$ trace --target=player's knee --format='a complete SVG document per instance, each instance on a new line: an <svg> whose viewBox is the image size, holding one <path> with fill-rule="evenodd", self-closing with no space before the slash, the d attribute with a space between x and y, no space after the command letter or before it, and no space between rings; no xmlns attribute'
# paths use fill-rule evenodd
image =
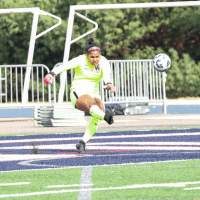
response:
<svg viewBox="0 0 200 200"><path fill-rule="evenodd" d="M94 105L90 108L89 113L95 118L100 119L104 119L105 113L96 105Z"/></svg>
<svg viewBox="0 0 200 200"><path fill-rule="evenodd" d="M104 112L104 107L103 103L100 99L96 98L94 98L94 99L96 103L103 112Z"/></svg>
<svg viewBox="0 0 200 200"><path fill-rule="evenodd" d="M84 111L89 112L91 107L96 104L93 98L88 95L84 95L80 96L77 100L76 104L76 108L82 111Z"/></svg>

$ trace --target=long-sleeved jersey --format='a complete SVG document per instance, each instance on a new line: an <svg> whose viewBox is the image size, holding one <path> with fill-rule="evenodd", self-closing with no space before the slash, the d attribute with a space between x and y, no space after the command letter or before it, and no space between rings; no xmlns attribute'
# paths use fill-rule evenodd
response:
<svg viewBox="0 0 200 200"><path fill-rule="evenodd" d="M96 97L99 98L99 82L102 77L105 83L105 84L110 83L111 83L110 72L110 65L108 61L105 57L101 55L100 61L98 65L97 66L93 66L87 56L87 55L83 54L69 61L68 61L66 65L61 65L57 67L52 70L56 75L60 73L69 69L75 68L75 74L73 82L71 87L71 91L76 91L80 93L81 94L88 94L92 97Z"/></svg>

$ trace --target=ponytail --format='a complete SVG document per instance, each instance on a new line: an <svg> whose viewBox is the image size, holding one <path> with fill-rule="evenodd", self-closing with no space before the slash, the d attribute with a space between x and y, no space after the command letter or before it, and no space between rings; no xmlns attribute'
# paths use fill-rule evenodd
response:
<svg viewBox="0 0 200 200"><path fill-rule="evenodd" d="M98 44L94 42L96 41L94 39L91 35L89 35L87 40L86 40L84 48L84 52L88 55L91 51L100 51L101 54L101 50Z"/></svg>

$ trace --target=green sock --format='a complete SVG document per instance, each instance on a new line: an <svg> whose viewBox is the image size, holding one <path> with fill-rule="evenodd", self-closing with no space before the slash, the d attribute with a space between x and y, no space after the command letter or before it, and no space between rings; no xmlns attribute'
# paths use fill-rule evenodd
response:
<svg viewBox="0 0 200 200"><path fill-rule="evenodd" d="M87 128L83 137L82 140L86 143L88 142L97 130L98 126L100 123L99 119L97 119L93 117L92 118L89 122L87 126Z"/></svg>
<svg viewBox="0 0 200 200"><path fill-rule="evenodd" d="M90 114L94 117L100 119L104 119L105 114L97 105L93 105L90 109Z"/></svg>

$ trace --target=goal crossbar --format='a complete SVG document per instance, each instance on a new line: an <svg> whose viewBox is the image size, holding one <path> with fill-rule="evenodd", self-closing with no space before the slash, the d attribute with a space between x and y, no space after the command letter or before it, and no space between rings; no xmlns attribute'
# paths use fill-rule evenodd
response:
<svg viewBox="0 0 200 200"><path fill-rule="evenodd" d="M119 9L136 8L147 8L164 7L177 7L192 6L196 6L200 5L200 2L198 1L183 1L179 2L159 2L141 3L135 3L117 4L106 4L88 5L77 5L69 6L73 9L78 11L79 10L92 10L97 9L95 10L106 9Z"/></svg>

